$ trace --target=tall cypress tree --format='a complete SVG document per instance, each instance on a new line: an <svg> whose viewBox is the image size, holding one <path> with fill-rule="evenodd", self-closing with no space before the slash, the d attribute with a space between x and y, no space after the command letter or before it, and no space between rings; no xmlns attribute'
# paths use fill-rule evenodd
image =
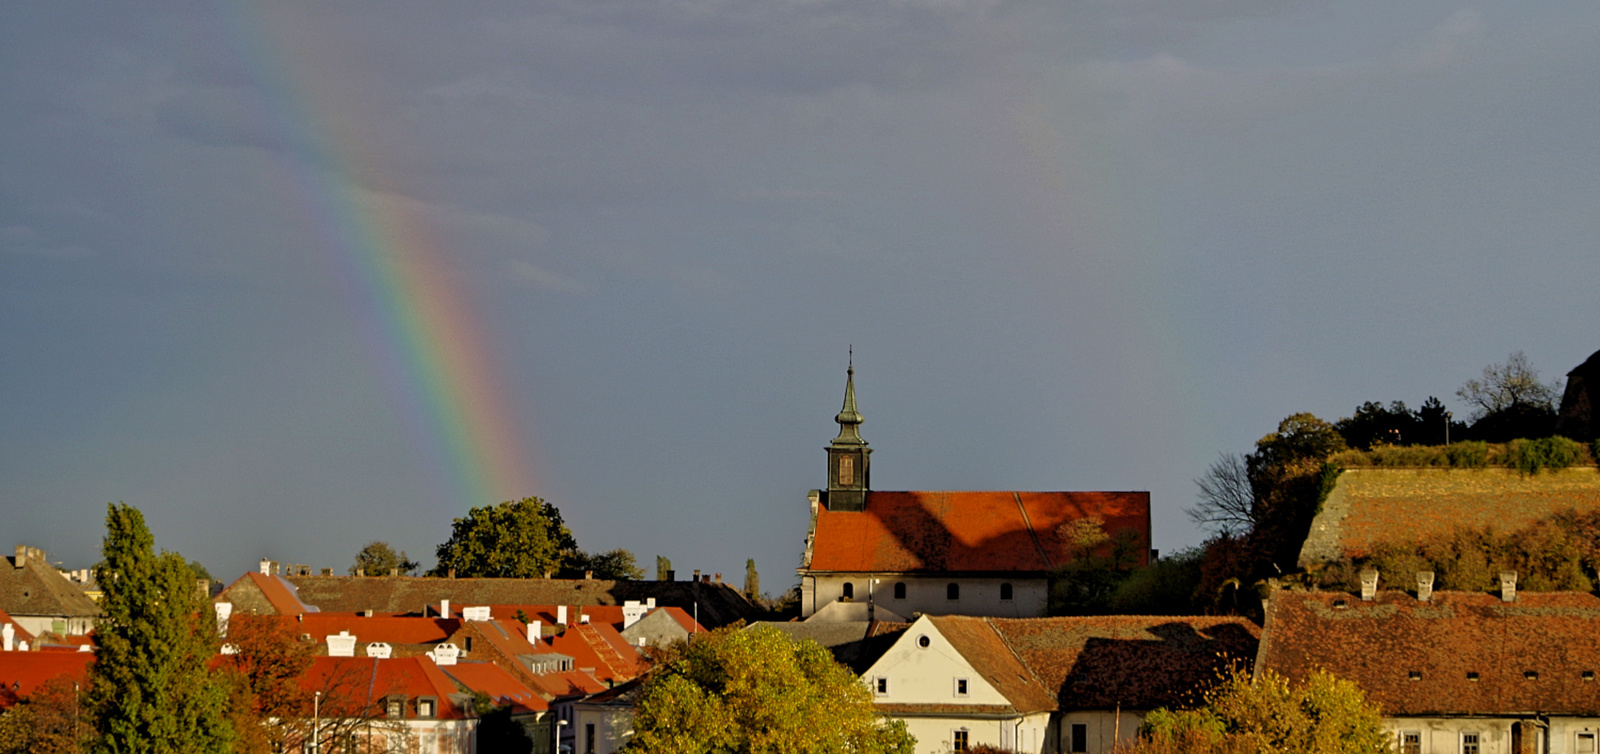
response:
<svg viewBox="0 0 1600 754"><path fill-rule="evenodd" d="M226 718L227 689L206 668L216 649L216 625L209 601L201 597L191 570L180 554L164 552L157 555L141 512L125 504L109 505L102 562L96 566L96 579L103 592L102 615L96 627L97 657L92 669L88 708L96 730L91 750L105 754L143 753L168 754L232 751L234 736Z"/></svg>

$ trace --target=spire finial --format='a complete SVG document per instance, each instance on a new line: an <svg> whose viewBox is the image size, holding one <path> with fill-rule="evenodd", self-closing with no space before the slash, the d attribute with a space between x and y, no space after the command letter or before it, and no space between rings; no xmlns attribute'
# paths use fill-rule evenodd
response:
<svg viewBox="0 0 1600 754"><path fill-rule="evenodd" d="M859 436L859 425L864 421L857 409L853 383L853 344L849 352L849 365L847 369L847 381L843 406L841 412L837 415L835 420L841 425L840 433L833 443L866 444Z"/></svg>

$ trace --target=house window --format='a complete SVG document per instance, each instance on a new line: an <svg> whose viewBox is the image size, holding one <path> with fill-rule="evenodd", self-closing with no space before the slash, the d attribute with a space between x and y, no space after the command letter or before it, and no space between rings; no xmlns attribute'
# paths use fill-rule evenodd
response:
<svg viewBox="0 0 1600 754"><path fill-rule="evenodd" d="M1576 733L1576 742L1575 750L1576 754L1596 754L1596 735L1593 733Z"/></svg>
<svg viewBox="0 0 1600 754"><path fill-rule="evenodd" d="M1480 678L1480 674L1476 671L1468 671L1466 675L1467 680L1473 682L1477 682Z"/></svg>
<svg viewBox="0 0 1600 754"><path fill-rule="evenodd" d="M469 636L464 637L464 651L468 653L472 652L473 644L473 637Z"/></svg>
<svg viewBox="0 0 1600 754"><path fill-rule="evenodd" d="M1399 750L1400 754L1421 754L1421 733L1418 731L1404 731L1400 733L1400 745Z"/></svg>
<svg viewBox="0 0 1600 754"><path fill-rule="evenodd" d="M969 751L969 744L968 731L964 730L957 730L952 732L952 751Z"/></svg>
<svg viewBox="0 0 1600 754"><path fill-rule="evenodd" d="M906 584L902 582L898 582L894 584L894 591L893 593L894 599L901 600L906 599L907 590L906 588Z"/></svg>
<svg viewBox="0 0 1600 754"><path fill-rule="evenodd" d="M595 725L588 722L585 726L585 754L594 754L595 750Z"/></svg>
<svg viewBox="0 0 1600 754"><path fill-rule="evenodd" d="M1007 601L1013 600L1014 596L1013 585L1010 583L1002 583L1000 586L1000 600Z"/></svg>
<svg viewBox="0 0 1600 754"><path fill-rule="evenodd" d="M844 582L842 590L842 597L846 600L851 600L854 596L853 582Z"/></svg>
<svg viewBox="0 0 1600 754"><path fill-rule="evenodd" d="M879 695L888 695L888 679L884 677L875 678L875 693Z"/></svg>
<svg viewBox="0 0 1600 754"><path fill-rule="evenodd" d="M958 600L960 591L958 583L952 583L947 584L947 599L952 600Z"/></svg>
<svg viewBox="0 0 1600 754"><path fill-rule="evenodd" d="M417 713L419 718L432 718L435 716L436 700L429 698L422 698L417 701Z"/></svg>
<svg viewBox="0 0 1600 754"><path fill-rule="evenodd" d="M398 719L404 717L404 699L401 697L391 697L387 700L386 707L386 717L392 719Z"/></svg>
<svg viewBox="0 0 1600 754"><path fill-rule="evenodd" d="M1481 754L1480 741L1480 734L1477 732L1463 732L1461 735L1461 754Z"/></svg>
<svg viewBox="0 0 1600 754"><path fill-rule="evenodd" d="M920 635L917 639L917 645L921 648L925 648L929 647L931 642L929 638L925 635Z"/></svg>
<svg viewBox="0 0 1600 754"><path fill-rule="evenodd" d="M1408 680L1413 681L1419 681L1422 679L1422 675L1421 671L1411 670L1408 674Z"/></svg>
<svg viewBox="0 0 1600 754"><path fill-rule="evenodd" d="M954 681L954 694L958 697L968 697L968 678L956 678Z"/></svg>
<svg viewBox="0 0 1600 754"><path fill-rule="evenodd" d="M1069 751L1075 753L1083 753L1088 751L1087 742L1087 724L1083 723L1073 723L1070 729L1070 746Z"/></svg>
<svg viewBox="0 0 1600 754"><path fill-rule="evenodd" d="M849 456L841 456L839 460L838 479L839 486L850 486L854 484L853 463L853 458Z"/></svg>

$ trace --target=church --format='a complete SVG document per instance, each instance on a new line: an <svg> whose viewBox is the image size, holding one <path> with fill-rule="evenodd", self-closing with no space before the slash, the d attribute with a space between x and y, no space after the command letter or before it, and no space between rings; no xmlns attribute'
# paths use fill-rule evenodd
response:
<svg viewBox="0 0 1600 754"><path fill-rule="evenodd" d="M848 370L843 407L835 419L841 429L827 448L827 488L809 493L810 525L801 566L801 619L821 621L909 621L917 614L1010 617L1038 617L1046 611L1051 573L1073 559L1074 548L1065 536L1086 522L1099 521L1105 534L1130 546L1134 566L1148 565L1150 554L1149 492L877 491L870 488L871 449L859 432L864 419L856 407L853 364Z"/></svg>

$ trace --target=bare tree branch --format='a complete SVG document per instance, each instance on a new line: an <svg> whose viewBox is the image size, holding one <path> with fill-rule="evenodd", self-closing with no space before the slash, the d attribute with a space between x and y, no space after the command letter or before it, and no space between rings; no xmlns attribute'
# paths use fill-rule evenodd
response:
<svg viewBox="0 0 1600 754"><path fill-rule="evenodd" d="M1210 529L1219 534L1234 536L1245 533L1254 527L1256 506L1245 459L1241 454L1223 453L1195 483L1199 489L1196 505L1184 511L1196 524Z"/></svg>

